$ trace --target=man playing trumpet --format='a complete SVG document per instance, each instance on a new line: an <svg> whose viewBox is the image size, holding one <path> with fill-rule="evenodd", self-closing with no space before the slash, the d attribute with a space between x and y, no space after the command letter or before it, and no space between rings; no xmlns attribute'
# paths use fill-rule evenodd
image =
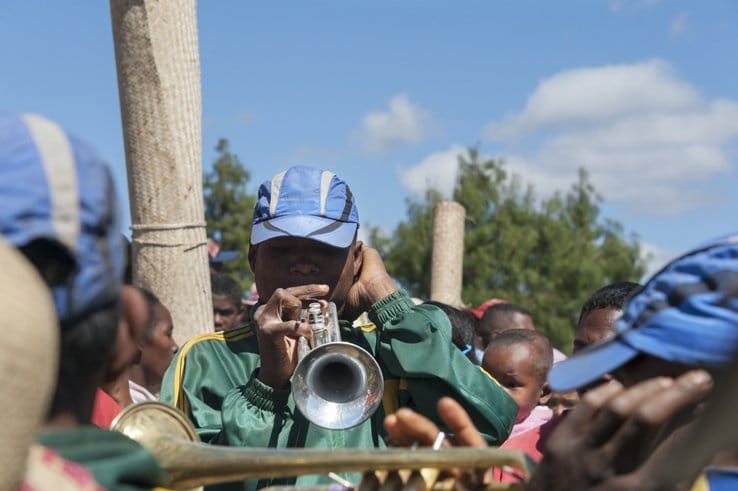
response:
<svg viewBox="0 0 738 491"><path fill-rule="evenodd" d="M166 374L161 398L187 412L204 442L248 447L363 448L385 447L382 419L399 407L409 406L440 424L436 405L441 396L450 396L459 401L489 443L498 445L507 437L518 409L513 401L491 377L470 362L451 342L451 326L443 311L432 305L415 306L407 294L393 283L377 251L357 240L358 212L349 186L332 172L297 165L261 185L255 207L249 257L261 301L253 313L251 325L234 330L200 336L184 345ZM296 407L290 392L290 379L297 363L297 338L312 335L306 322L300 322L300 311L309 299L323 299L335 303L341 323L342 338L369 351L379 363L386 383L381 406L365 423L345 430L327 430L310 423ZM303 476L298 481L302 486L327 482L322 476ZM352 321L365 311L372 322L352 328ZM275 482L245 482L245 489L255 489Z"/></svg>

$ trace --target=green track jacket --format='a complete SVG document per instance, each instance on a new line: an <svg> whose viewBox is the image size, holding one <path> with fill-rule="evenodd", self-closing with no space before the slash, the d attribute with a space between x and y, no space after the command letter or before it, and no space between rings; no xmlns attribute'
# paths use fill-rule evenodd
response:
<svg viewBox="0 0 738 491"><path fill-rule="evenodd" d="M64 458L86 467L94 476L96 481L109 491L138 491L160 489L167 484L167 476L150 453L140 445L121 433L102 429L92 425L84 425L73 428L43 431L38 438L39 443L56 451Z"/></svg>
<svg viewBox="0 0 738 491"><path fill-rule="evenodd" d="M358 328L345 321L341 322L343 340L359 345L376 356L385 378L385 391L382 404L374 416L359 426L346 430L326 430L309 423L296 408L289 390L276 390L261 383L256 376L260 365L257 339L248 327L195 337L182 347L164 377L161 399L184 411L195 425L203 441L222 445L276 448L297 447L330 449L384 447L382 418L402 406L408 406L440 424L436 406L441 396L450 396L461 403L490 444L499 444L507 438L517 413L517 405L490 375L468 360L451 342L451 326L445 314L433 305L415 306L405 291L397 291L373 305L368 314L371 322ZM294 480L276 479L242 483L245 487L234 488L251 490L268 485L293 483ZM306 485L330 482L320 476L302 476L296 483ZM358 482L357 475L347 476Z"/></svg>

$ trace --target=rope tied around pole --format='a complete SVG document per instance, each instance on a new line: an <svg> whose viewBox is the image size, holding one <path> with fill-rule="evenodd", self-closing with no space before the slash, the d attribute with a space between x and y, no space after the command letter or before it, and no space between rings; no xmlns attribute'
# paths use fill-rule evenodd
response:
<svg viewBox="0 0 738 491"><path fill-rule="evenodd" d="M132 232L132 241L138 245L145 245L157 247L182 247L186 251L207 245L207 241L198 240L194 241L187 241L180 237L174 238L169 234L164 235L168 240L164 240L155 238L158 232L180 231L196 229L206 229L206 222L193 222L191 223L163 223L133 224L130 228ZM142 233L146 238L139 237Z"/></svg>
<svg viewBox="0 0 738 491"><path fill-rule="evenodd" d="M183 229L202 228L206 228L207 224L204 222L195 222L193 223L173 223L151 224L134 224L130 227L132 231L148 231L171 230Z"/></svg>

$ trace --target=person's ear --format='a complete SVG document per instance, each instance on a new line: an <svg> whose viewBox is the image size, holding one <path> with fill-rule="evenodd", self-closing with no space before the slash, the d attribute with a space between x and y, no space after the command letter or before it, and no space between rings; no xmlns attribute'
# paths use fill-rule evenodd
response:
<svg viewBox="0 0 738 491"><path fill-rule="evenodd" d="M125 329L130 333L132 329L130 326L133 320L132 319L134 315L135 292L135 288L129 285L122 285L119 292L120 304L119 316L121 324L125 324Z"/></svg>
<svg viewBox="0 0 738 491"><path fill-rule="evenodd" d="M255 266L256 256L258 248L258 245L250 245L248 253L248 261L252 272L256 271L255 270Z"/></svg>
<svg viewBox="0 0 738 491"><path fill-rule="evenodd" d="M547 405L552 395L550 388L547 382L544 382L541 388L539 393L538 404L541 405Z"/></svg>
<svg viewBox="0 0 738 491"><path fill-rule="evenodd" d="M354 278L356 279L359 277L363 263L363 254L365 246L363 242L359 240L357 240L354 246L353 251L353 262Z"/></svg>

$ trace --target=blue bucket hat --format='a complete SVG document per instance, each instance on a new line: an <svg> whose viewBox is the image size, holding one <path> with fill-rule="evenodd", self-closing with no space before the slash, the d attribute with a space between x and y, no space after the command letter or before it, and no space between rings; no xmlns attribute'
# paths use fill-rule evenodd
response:
<svg viewBox="0 0 738 491"><path fill-rule="evenodd" d="M251 238L251 244L257 244L276 237L300 237L319 241L335 247L345 248L351 244L359 225L359 217L353 196L348 185L332 172L305 166L294 166L265 182L260 186L254 211Z"/></svg>
<svg viewBox="0 0 738 491"><path fill-rule="evenodd" d="M708 243L674 260L651 278L640 292L629 301L622 315L615 323L615 335L583 350L553 366L547 377L552 391L565 392L585 386L624 365L641 353L669 361L696 367L709 367L727 364L732 360L738 347L738 235L731 235Z"/></svg>
<svg viewBox="0 0 738 491"><path fill-rule="evenodd" d="M123 241L120 232L119 211L115 191L109 170L88 145L67 133L54 123L37 115L0 115L0 234L15 247L21 247L37 239L47 239L60 244L76 262L76 269L63 285L51 288L59 319L65 321L81 317L117 299L124 265Z"/></svg>

